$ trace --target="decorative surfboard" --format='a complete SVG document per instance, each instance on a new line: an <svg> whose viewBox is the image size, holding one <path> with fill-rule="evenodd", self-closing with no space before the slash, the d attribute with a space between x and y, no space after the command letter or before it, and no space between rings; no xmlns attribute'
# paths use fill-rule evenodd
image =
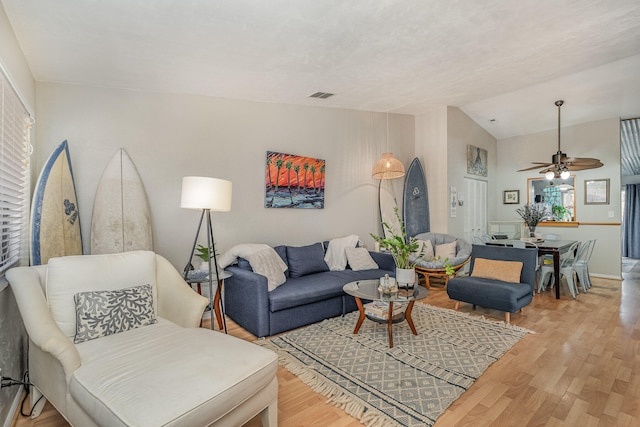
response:
<svg viewBox="0 0 640 427"><path fill-rule="evenodd" d="M91 233L91 254L118 253L135 250L153 250L151 217L149 205L141 179L133 162L124 149L121 148L115 153L106 166L100 179L96 192L92 216Z"/></svg>
<svg viewBox="0 0 640 427"><path fill-rule="evenodd" d="M31 215L31 251L30 256L32 265L48 264L49 258L70 255L79 255L83 254L79 213L74 180L69 153L67 140L65 140L54 150L46 162L38 178L33 195Z"/></svg>
<svg viewBox="0 0 640 427"><path fill-rule="evenodd" d="M401 225L395 213L395 210L398 206L393 191L391 180L380 180L379 187L379 210L381 221L387 223L393 231L392 233L383 226L383 231L385 238L389 238L394 234L400 234Z"/></svg>
<svg viewBox="0 0 640 427"><path fill-rule="evenodd" d="M403 201L403 212L404 220L407 236L412 237L418 234L430 231L430 218L427 185L423 169L420 160L415 157L408 169L405 177Z"/></svg>

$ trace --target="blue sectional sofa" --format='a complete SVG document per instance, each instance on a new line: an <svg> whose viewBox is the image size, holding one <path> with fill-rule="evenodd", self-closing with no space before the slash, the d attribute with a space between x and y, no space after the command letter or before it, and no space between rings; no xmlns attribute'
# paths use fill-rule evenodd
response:
<svg viewBox="0 0 640 427"><path fill-rule="evenodd" d="M268 336L357 310L357 306L353 297L344 293L343 286L352 281L378 278L388 274L395 277L395 267L393 259L390 254L370 252L371 256L378 265L380 269L353 271L348 267L342 271L331 271L323 260L328 242L320 242L315 244L301 247L279 246L273 248L287 265L286 282L269 293L266 277L253 272L248 262L240 258L237 264L225 268L234 275L225 280L224 299L226 314L237 323L257 337Z"/></svg>
<svg viewBox="0 0 640 427"><path fill-rule="evenodd" d="M450 298L456 301L456 309L460 301L505 312L505 322L510 323L510 314L520 310L531 302L536 284L537 250L533 248L529 249L523 249L499 246L479 245L473 245L470 265L469 276L453 278L448 281L447 292ZM519 276L513 282L484 277L474 276L474 270L478 259L497 261L514 261L521 262L522 266ZM495 275L500 276L503 271L495 271Z"/></svg>

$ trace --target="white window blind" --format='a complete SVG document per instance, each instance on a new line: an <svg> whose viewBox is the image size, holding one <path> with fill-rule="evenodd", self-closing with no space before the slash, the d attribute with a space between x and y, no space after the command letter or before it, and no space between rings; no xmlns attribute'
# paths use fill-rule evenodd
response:
<svg viewBox="0 0 640 427"><path fill-rule="evenodd" d="M28 133L31 125L29 116L7 80L0 72L0 238L0 274L21 259L26 254L20 253L26 249L28 214L28 192L29 148Z"/></svg>

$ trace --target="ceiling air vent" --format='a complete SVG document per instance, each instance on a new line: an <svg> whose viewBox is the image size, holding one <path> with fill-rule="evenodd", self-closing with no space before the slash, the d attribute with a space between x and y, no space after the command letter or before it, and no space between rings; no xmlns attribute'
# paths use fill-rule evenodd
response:
<svg viewBox="0 0 640 427"><path fill-rule="evenodd" d="M309 96L310 97L315 98L326 99L334 95L335 94L323 92L316 92Z"/></svg>

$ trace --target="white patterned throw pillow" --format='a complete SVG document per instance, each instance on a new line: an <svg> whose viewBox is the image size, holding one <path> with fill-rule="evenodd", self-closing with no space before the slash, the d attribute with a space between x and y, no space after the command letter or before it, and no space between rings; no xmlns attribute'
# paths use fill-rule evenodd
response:
<svg viewBox="0 0 640 427"><path fill-rule="evenodd" d="M110 291L95 291L76 293L74 297L76 312L76 331L74 342L79 343L148 325L157 323L153 308L152 285L145 285Z"/></svg>

